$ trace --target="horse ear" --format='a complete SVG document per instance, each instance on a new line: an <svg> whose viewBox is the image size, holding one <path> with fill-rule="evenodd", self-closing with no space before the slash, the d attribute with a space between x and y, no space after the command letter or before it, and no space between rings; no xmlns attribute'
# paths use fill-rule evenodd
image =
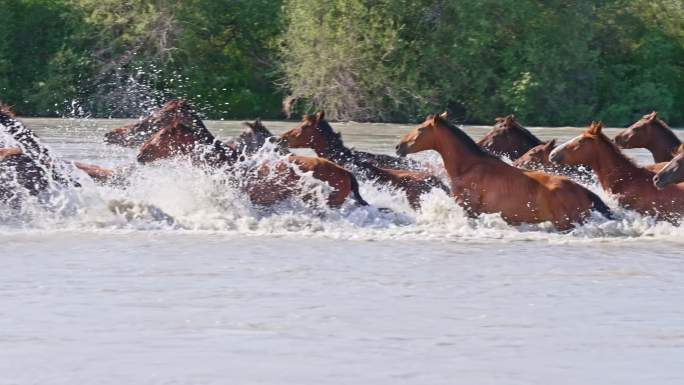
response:
<svg viewBox="0 0 684 385"><path fill-rule="evenodd" d="M320 121L325 119L325 114L323 110L322 110L316 113L316 119Z"/></svg>
<svg viewBox="0 0 684 385"><path fill-rule="evenodd" d="M603 124L600 122L593 121L588 131L590 134L594 135L598 135L602 133Z"/></svg>
<svg viewBox="0 0 684 385"><path fill-rule="evenodd" d="M511 115L506 116L504 120L504 123L508 126L512 125L513 124L515 120L515 116L513 114L509 114Z"/></svg>
<svg viewBox="0 0 684 385"><path fill-rule="evenodd" d="M445 111L441 114L440 113L440 117L445 120L448 120L448 113L449 112Z"/></svg>
<svg viewBox="0 0 684 385"><path fill-rule="evenodd" d="M654 111L650 114L650 116L649 120L655 120L657 117L657 113L658 112Z"/></svg>
<svg viewBox="0 0 684 385"><path fill-rule="evenodd" d="M552 139L545 144L545 146L547 149L551 149L555 148L556 144L556 138Z"/></svg>

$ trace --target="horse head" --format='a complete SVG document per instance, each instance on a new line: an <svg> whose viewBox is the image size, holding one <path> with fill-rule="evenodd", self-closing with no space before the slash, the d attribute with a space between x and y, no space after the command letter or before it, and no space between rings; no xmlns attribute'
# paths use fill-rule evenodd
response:
<svg viewBox="0 0 684 385"><path fill-rule="evenodd" d="M506 155L512 159L516 159L532 148L543 143L538 138L529 131L520 125L515 119L515 115L509 115L503 118L496 118L496 122L494 126L477 144L489 152L496 155Z"/></svg>

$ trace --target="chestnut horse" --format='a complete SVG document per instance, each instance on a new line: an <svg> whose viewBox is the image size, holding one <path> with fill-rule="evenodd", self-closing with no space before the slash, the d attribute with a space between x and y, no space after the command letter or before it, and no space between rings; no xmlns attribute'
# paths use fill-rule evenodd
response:
<svg viewBox="0 0 684 385"><path fill-rule="evenodd" d="M477 144L493 155L499 156L503 155L512 160L517 159L532 148L544 143L528 130L520 125L515 119L514 115L509 115L504 118L496 118L496 124Z"/></svg>
<svg viewBox="0 0 684 385"><path fill-rule="evenodd" d="M590 215L591 210L595 209L608 218L612 216L610 210L596 194L564 177L533 171L521 170L488 153L474 142L470 137L458 128L448 123L442 116L430 115L423 123L406 134L395 148L400 156L427 150L436 150L441 156L451 181L451 190L455 199L469 214L474 216L484 213L499 213L510 224L551 222L558 230L570 230L575 224L584 222Z"/></svg>
<svg viewBox="0 0 684 385"><path fill-rule="evenodd" d="M676 184L684 182L684 144L678 148L679 154L663 167L653 178L654 184L657 188L662 189L667 185Z"/></svg>
<svg viewBox="0 0 684 385"><path fill-rule="evenodd" d="M405 170L399 170L377 167L369 162L365 157L345 146L339 133L335 133L332 128L324 118L324 112L319 112L314 116L304 115L302 122L299 126L282 134L281 141L291 148L312 148L319 157L325 158L353 171L363 179L372 180L403 190L411 206L415 209L420 208L420 197L434 188L440 188L448 193L448 189L437 177L425 172Z"/></svg>
<svg viewBox="0 0 684 385"><path fill-rule="evenodd" d="M670 185L659 191L653 184L654 172L638 166L621 151L607 136L602 133L602 124L594 122L589 128L580 135L557 147L550 155L550 159L554 162L572 165L585 165L591 167L596 174L603 189L612 194L616 195L621 206L637 211L643 214L676 222L684 212L684 185Z"/></svg>
<svg viewBox="0 0 684 385"><path fill-rule="evenodd" d="M159 129L159 124L157 123L160 117L161 110L173 101L166 103L162 109L156 111L134 123L128 124L122 127L114 129L104 135L104 139L105 143L127 147L134 147L142 145L145 141Z"/></svg>
<svg viewBox="0 0 684 385"><path fill-rule="evenodd" d="M531 170L541 170L556 173L559 169L558 165L549 161L548 157L551 152L556 146L556 139L553 139L548 142L540 144L530 149L512 163L516 167Z"/></svg>
<svg viewBox="0 0 684 385"><path fill-rule="evenodd" d="M183 99L174 99L169 101L146 117L141 119L137 122L115 129L105 134L105 143L114 144L126 147L134 147L139 146L146 142L149 138L162 128L168 125L172 119L177 118L178 114L184 114L183 118L186 122L192 120L194 125L204 125L199 116L189 102Z"/></svg>
<svg viewBox="0 0 684 385"><path fill-rule="evenodd" d="M340 207L350 195L360 205L368 205L360 195L357 179L348 171L326 159L289 155L286 160L270 163L261 163L247 173L242 174L241 184L253 203L263 205L270 205L283 200L297 193L302 193L306 196L309 192L300 190L301 173L311 173L314 178L325 182L334 190L327 196L327 202L330 207ZM237 162L239 153L215 138L203 124L194 124L186 119L186 114L178 113L171 122L156 133L141 147L138 157L139 163L147 163L160 159L181 156L190 156L194 163L213 169L232 166Z"/></svg>
<svg viewBox="0 0 684 385"><path fill-rule="evenodd" d="M622 131L615 136L614 141L619 147L624 149L639 148L645 148L649 150L653 156L655 163L666 162L670 161L674 156L675 151L682 143L666 123L657 117L657 113L655 112L645 115L638 121L628 128Z"/></svg>

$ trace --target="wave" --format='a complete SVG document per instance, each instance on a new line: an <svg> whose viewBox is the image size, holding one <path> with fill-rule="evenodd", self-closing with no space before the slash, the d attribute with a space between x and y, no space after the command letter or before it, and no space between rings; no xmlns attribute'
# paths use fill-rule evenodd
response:
<svg viewBox="0 0 684 385"><path fill-rule="evenodd" d="M256 236L312 236L342 239L377 240L415 240L522 241L545 240L552 242L603 241L633 239L662 239L676 241L684 236L684 228L642 216L634 212L622 209L595 184L589 187L603 198L615 211L616 219L608 220L597 214L586 223L567 233L556 232L550 224L510 226L497 213L471 218L443 191L436 190L424 196L422 209L413 211L403 193L368 182L360 183L361 193L372 206L358 207L350 201L339 209L329 209L322 198L329 187L308 175L302 175L308 191L317 191L320 198L311 200L295 197L271 207L260 207L252 204L247 196L236 185L234 176L230 173L217 172L209 173L192 166L188 160L178 159L135 168L126 187L113 187L97 185L75 168L70 171L79 177L82 187L57 189L47 197L27 197L19 208L4 207L0 212L0 232L35 231L116 231L215 232ZM258 161L275 161L281 159L267 147L258 154ZM436 158L427 158L431 162L437 162Z"/></svg>

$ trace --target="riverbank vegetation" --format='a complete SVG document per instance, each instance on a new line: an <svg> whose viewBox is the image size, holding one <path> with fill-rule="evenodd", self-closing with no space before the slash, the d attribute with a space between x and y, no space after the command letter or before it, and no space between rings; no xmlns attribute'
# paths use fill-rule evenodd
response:
<svg viewBox="0 0 684 385"><path fill-rule="evenodd" d="M470 1L448 0L0 0L0 98L12 103L20 114L44 116L67 114L102 116L134 116L170 97L186 97L198 104L209 118L284 117L281 103L284 99L292 114L324 108L329 118L371 121L418 121L428 113L448 109L451 116L468 123L490 123L495 116L513 113L529 125L579 125L598 118L611 125L623 125L654 109L673 125L684 125L684 0L579 0L575 1L497 0Z"/></svg>

